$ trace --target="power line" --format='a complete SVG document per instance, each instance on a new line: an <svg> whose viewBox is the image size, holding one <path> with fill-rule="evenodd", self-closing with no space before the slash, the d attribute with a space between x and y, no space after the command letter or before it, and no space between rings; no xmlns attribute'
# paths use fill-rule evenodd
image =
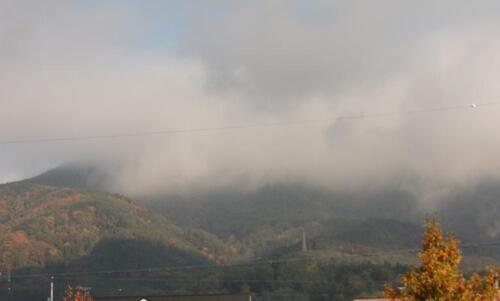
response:
<svg viewBox="0 0 500 301"><path fill-rule="evenodd" d="M372 252L367 254L368 256L379 255L398 253L415 253L420 251L422 249L418 248L406 248L402 249L398 249L383 251L383 250L375 252ZM460 244L459 247L462 248L471 248L478 247L493 246L500 245L500 241L494 241L490 242L476 243ZM358 253L354 253L357 254L362 255L364 254L360 252Z"/></svg>
<svg viewBox="0 0 500 301"><path fill-rule="evenodd" d="M11 275L11 279L37 278L42 277L62 277L71 276L94 275L109 275L123 273L142 273L163 272L196 269L219 268L219 269L228 268L247 267L268 264L275 264L301 262L331 260L333 257L325 255L326 256L322 256L303 258L257 261L245 263L221 265L219 264L193 265L166 267L140 268L134 269L105 270L53 273L31 273L15 275ZM400 248L402 249L382 250L363 254L362 252L352 253L354 255L371 256L398 253L413 252L419 251L421 249L411 248ZM500 241L490 241L492 242L476 243L462 244L461 247L464 248L487 246L493 246L500 245Z"/></svg>
<svg viewBox="0 0 500 301"><path fill-rule="evenodd" d="M59 280L87 279L102 280L117 281L158 282L163 282L168 281L168 283L268 283L301 284L329 283L336 282L333 280L302 280L294 279L296 280L284 279L215 279L211 280L203 279L198 279L188 280L182 279L156 278L132 278L134 277L126 278L128 277L120 278L107 277L91 276L85 276L81 277L58 277L54 279ZM376 281L370 281L370 283L385 283L390 280L378 280Z"/></svg>
<svg viewBox="0 0 500 301"><path fill-rule="evenodd" d="M100 140L107 139L128 138L146 136L153 136L179 134L194 133L222 131L237 130L257 128L261 128L278 127L328 122L344 119L362 119L369 118L392 117L424 113L428 113L468 109L475 109L480 107L500 105L500 102L488 102L482 103L462 105L448 106L411 110L400 112L351 115L326 118L281 121L265 123L255 123L232 125L213 127L206 127L164 130L129 133L108 134L100 135L68 136L19 139L5 140L0 140L0 144L20 144L33 143L56 142L74 141L83 140Z"/></svg>

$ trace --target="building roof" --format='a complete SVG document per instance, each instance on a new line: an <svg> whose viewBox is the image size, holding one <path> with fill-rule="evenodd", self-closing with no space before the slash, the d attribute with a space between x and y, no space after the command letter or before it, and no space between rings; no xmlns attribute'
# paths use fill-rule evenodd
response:
<svg viewBox="0 0 500 301"><path fill-rule="evenodd" d="M152 296L148 295L126 296L119 296L93 297L93 301L251 301L251 296L248 294L207 294L205 295L160 295Z"/></svg>
<svg viewBox="0 0 500 301"><path fill-rule="evenodd" d="M352 301L391 301L391 299L385 298L377 298L373 299L355 299ZM493 300L491 301L500 301L500 290L496 298Z"/></svg>
<svg viewBox="0 0 500 301"><path fill-rule="evenodd" d="M390 301L390 299L384 298L381 298L377 299L355 299L352 301Z"/></svg>

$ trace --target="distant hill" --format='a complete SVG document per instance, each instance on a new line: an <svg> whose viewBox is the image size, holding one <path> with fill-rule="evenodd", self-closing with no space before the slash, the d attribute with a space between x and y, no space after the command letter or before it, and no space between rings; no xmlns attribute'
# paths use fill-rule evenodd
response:
<svg viewBox="0 0 500 301"><path fill-rule="evenodd" d="M233 239L240 241L247 248L253 250L254 256L261 257L271 254L276 254L276 250L301 250L293 246L299 243L304 230L316 248L330 247L335 241L341 244L352 243L390 248L406 246L413 242L418 242L420 228L414 201L411 197L403 192L384 192L370 196L370 199L316 189L302 185L275 185L264 187L255 191L243 193L236 191L194 192L182 195L175 195L147 202L147 206L184 226L203 228L224 240Z"/></svg>
<svg viewBox="0 0 500 301"><path fill-rule="evenodd" d="M215 234L223 240L234 239L238 241L256 257L273 257L288 256L301 250L300 243L303 231L307 232L310 248L316 251L327 252L353 252L377 249L386 250L418 247L422 230L421 226L426 217L438 217L446 230L456 234L459 239L466 245L477 243L494 243L487 246L474 248L469 246L463 250L468 257L482 257L476 262L492 262L493 258L499 258L500 244L494 244L500 237L500 186L494 182L484 183L471 190L458 190L448 200L444 200L440 205L428 210L422 209L412 195L396 189L365 195L341 194L313 188L298 184L268 186L249 192L242 193L234 190L194 192L151 200L146 206L159 212L183 226L200 227Z"/></svg>
<svg viewBox="0 0 500 301"><path fill-rule="evenodd" d="M182 229L162 216L134 203L130 200L120 195L101 192L94 192L73 188L66 188L42 185L29 182L21 182L0 185L0 253L3 268L10 267L40 266L56 262L68 262L91 255L89 262L113 262L102 258L128 258L121 261L122 266L128 264L143 266L161 261L163 265L175 265L208 262L221 262L229 259L232 255L221 241L214 236L201 230L191 229ZM155 260L144 255L145 250L153 251L147 256L156 256Z"/></svg>
<svg viewBox="0 0 500 301"><path fill-rule="evenodd" d="M161 195L149 194L140 199L141 204L162 215L184 228L201 229L226 242L232 250L249 258L257 258L289 254L297 251L303 230L307 233L312 248L322 249L362 247L391 248L411 247L418 243L420 227L426 217L438 217L447 231L452 231L465 243L497 241L500 237L500 183L492 180L485 180L467 189L457 189L437 206L425 209L420 206L416 196L396 187L373 193L338 193L298 183L267 185L252 191L243 191L237 187L214 190L192 190L181 194ZM101 166L72 163L51 170L29 180L34 183L76 187L97 190L108 190L111 174L109 170ZM497 254L500 248L490 246L480 249L475 249L472 253L490 256Z"/></svg>
<svg viewBox="0 0 500 301"><path fill-rule="evenodd" d="M376 247L393 248L417 248L419 245L420 237L423 231L422 227L411 223L392 220L371 218L373 219L368 219L354 225L338 235L334 238L338 240L355 244L368 245Z"/></svg>
<svg viewBox="0 0 500 301"><path fill-rule="evenodd" d="M53 168L25 181L51 186L79 188L97 191L109 191L111 172L110 173L111 166L106 166L106 168L99 165L80 162L70 162L54 168Z"/></svg>
<svg viewBox="0 0 500 301"><path fill-rule="evenodd" d="M418 246L424 217L438 217L447 231L453 231L464 244L465 258L463 268L468 271L481 269L488 265L496 265L500 256L500 245L495 243L500 237L500 185L493 181L484 182L470 190L456 190L450 199L428 210L421 210L415 196L396 188L369 194L361 193L342 194L297 183L264 186L252 191L243 191L235 187L215 190L192 190L181 194L161 195L147 195L135 202L123 196L107 192L112 174L100 167L69 164L24 181L0 186L0 257L2 269L8 265L18 268L12 274L41 273L40 279L16 279L17 294L13 300L26 300L45 295L50 275L72 271L99 271L151 267L196 266L215 262L244 263L238 267L218 266L212 268L169 270L153 272L120 272L95 275L83 274L75 278L59 277L58 282L59 296L66 285L83 284L105 294L114 294L121 289L153 293L172 293L212 291L216 289L234 292L245 290L274 293L308 291L312 294L326 287L324 283L311 286L304 284L327 278L333 280L332 293L343 292L339 300L380 289L380 281L394 279L405 269L404 265L416 263L415 250ZM251 261L265 261L269 259L291 263L251 265ZM302 232L307 236L307 252L302 252ZM248 279L245 284L234 280L242 278ZM373 269L373 275L366 275L366 269ZM7 288L0 283L0 294ZM263 283L254 281L261 278L268 279Z"/></svg>

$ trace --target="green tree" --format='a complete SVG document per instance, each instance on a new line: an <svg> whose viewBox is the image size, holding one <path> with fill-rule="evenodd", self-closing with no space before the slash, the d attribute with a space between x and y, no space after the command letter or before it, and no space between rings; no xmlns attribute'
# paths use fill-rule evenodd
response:
<svg viewBox="0 0 500 301"><path fill-rule="evenodd" d="M385 290L386 296L394 300L417 301L493 301L498 294L496 284L498 277L496 272L489 268L487 275L482 277L474 273L468 281L460 271L459 266L462 256L459 246L459 241L451 236L445 238L438 222L431 220L426 223L426 227L422 242L422 249L418 255L421 262L420 266L416 268L412 268L403 278L403 288L398 290L386 284Z"/></svg>

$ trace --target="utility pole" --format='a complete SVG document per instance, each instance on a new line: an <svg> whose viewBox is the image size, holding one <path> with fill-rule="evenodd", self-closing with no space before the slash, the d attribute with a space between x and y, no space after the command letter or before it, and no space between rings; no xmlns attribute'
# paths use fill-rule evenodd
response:
<svg viewBox="0 0 500 301"><path fill-rule="evenodd" d="M12 289L11 276L11 272L10 267L7 271L8 288L8 299L9 301L12 300Z"/></svg>
<svg viewBox="0 0 500 301"><path fill-rule="evenodd" d="M305 229L302 233L302 252L307 252L307 241Z"/></svg>
<svg viewBox="0 0 500 301"><path fill-rule="evenodd" d="M53 283L54 278L55 277L51 276L50 289L50 301L54 301L54 281Z"/></svg>

